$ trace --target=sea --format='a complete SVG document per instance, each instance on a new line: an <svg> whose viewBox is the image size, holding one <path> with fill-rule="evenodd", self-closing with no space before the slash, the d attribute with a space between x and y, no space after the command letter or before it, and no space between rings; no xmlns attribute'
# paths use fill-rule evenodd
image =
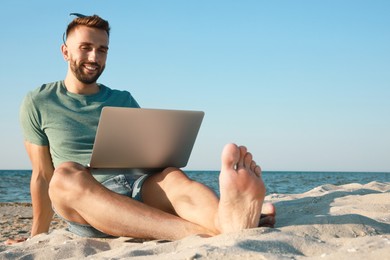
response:
<svg viewBox="0 0 390 260"><path fill-rule="evenodd" d="M267 190L267 194L294 194L303 193L322 185L327 184L340 185L352 183L366 184L374 181L384 183L390 183L390 172L309 172L287 171L264 171L262 174ZM29 183L30 183L31 170L0 170L0 202L31 202ZM208 186L218 194L219 189L218 184L219 171L185 171L189 177Z"/></svg>

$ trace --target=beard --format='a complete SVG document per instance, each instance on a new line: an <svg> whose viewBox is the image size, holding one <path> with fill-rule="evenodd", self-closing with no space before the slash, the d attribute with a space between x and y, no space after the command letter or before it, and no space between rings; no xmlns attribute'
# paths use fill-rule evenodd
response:
<svg viewBox="0 0 390 260"><path fill-rule="evenodd" d="M78 64L77 63L77 62L73 60L71 61L70 62L70 66L71 70L76 78L81 82L85 84L91 84L95 83L103 72L105 68L105 66L100 66L99 64L91 62L82 62ZM85 72L86 68L84 66L87 65L91 65L96 67L96 70L94 74L89 74Z"/></svg>

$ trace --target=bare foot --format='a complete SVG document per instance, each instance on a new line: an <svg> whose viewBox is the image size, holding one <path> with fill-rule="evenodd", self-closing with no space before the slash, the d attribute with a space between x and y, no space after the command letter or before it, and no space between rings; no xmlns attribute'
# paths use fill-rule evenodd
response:
<svg viewBox="0 0 390 260"><path fill-rule="evenodd" d="M261 227L274 227L274 226L276 222L276 211L275 206L271 203L264 203L262 207L262 209L259 224L258 226Z"/></svg>
<svg viewBox="0 0 390 260"><path fill-rule="evenodd" d="M248 153L246 148L242 146L238 147L234 144L227 144L222 153L222 163L221 172L219 177L220 187L220 199L218 211L219 223L222 234L223 233L236 231L244 229L258 227L263 202L265 195L265 187L261 177L261 170L252 159L252 155Z"/></svg>

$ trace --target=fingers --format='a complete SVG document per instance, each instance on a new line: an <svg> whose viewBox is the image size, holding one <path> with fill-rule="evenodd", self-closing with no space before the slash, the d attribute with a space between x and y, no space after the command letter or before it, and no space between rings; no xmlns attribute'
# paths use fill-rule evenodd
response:
<svg viewBox="0 0 390 260"><path fill-rule="evenodd" d="M11 245L23 242L27 240L27 238L21 238L13 239L15 238L11 238L7 239L4 243L6 245Z"/></svg>

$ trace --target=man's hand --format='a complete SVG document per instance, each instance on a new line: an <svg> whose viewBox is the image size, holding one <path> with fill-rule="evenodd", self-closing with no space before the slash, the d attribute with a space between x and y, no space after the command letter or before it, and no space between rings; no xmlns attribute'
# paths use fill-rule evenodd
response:
<svg viewBox="0 0 390 260"><path fill-rule="evenodd" d="M11 245L19 243L24 242L29 238L26 237L22 237L20 238L9 238L3 243L6 245Z"/></svg>

